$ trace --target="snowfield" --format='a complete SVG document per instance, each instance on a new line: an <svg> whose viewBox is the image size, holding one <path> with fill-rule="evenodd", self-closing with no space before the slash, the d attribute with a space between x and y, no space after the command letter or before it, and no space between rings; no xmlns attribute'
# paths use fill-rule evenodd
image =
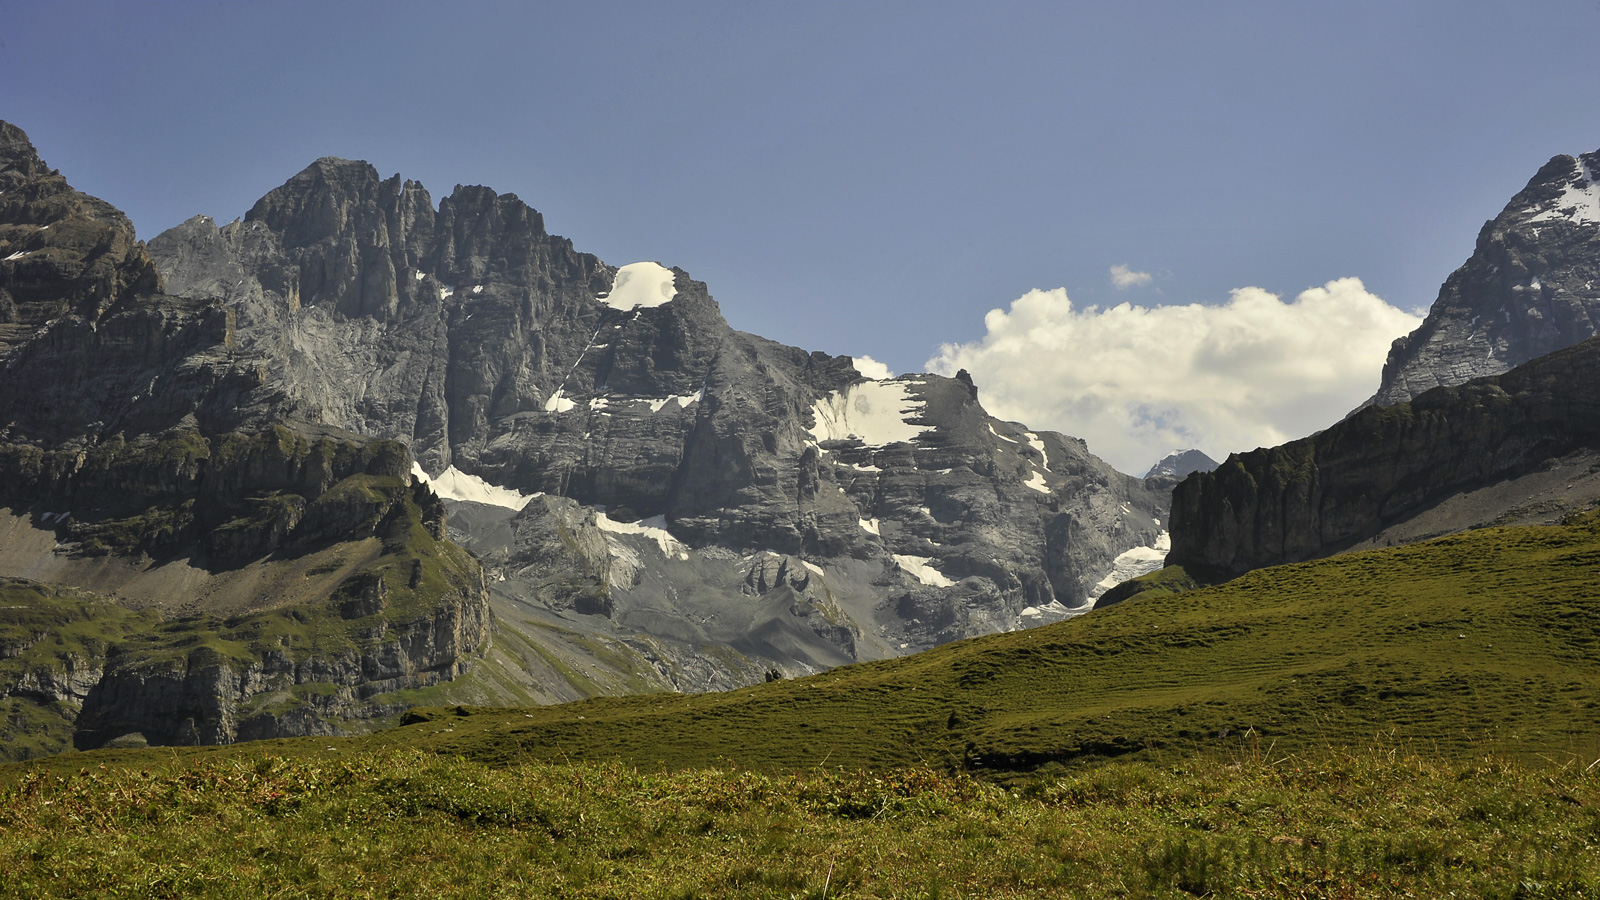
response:
<svg viewBox="0 0 1600 900"><path fill-rule="evenodd" d="M1163 566L1167 554L1171 548L1171 541L1169 533L1162 530L1153 546L1133 548L1121 554L1114 560L1112 570L1089 592L1090 600L1096 599L1113 587L1123 582L1159 569Z"/></svg>
<svg viewBox="0 0 1600 900"><path fill-rule="evenodd" d="M851 385L843 393L835 391L812 406L816 424L809 430L817 442L857 438L868 446L885 446L896 442L911 441L930 429L926 426L915 424L908 420L922 415L925 402L911 395L912 383L901 381L869 381Z"/></svg>
<svg viewBox="0 0 1600 900"><path fill-rule="evenodd" d="M494 485L477 476L464 473L452 466L448 468L436 478L430 478L418 463L413 462L412 473L417 480L430 485L435 493L441 498L462 501L483 503L520 511L532 499L540 494L523 494L515 490Z"/></svg>
<svg viewBox="0 0 1600 900"><path fill-rule="evenodd" d="M893 558L902 570L916 578L924 585L938 587L952 587L956 583L934 568L932 558L909 555L892 554Z"/></svg>
<svg viewBox="0 0 1600 900"><path fill-rule="evenodd" d="M664 556L681 560L689 559L688 548L674 537L667 529L664 516L655 516L632 523L618 522L608 517L603 511L596 509L597 526L603 531L615 534L640 535L655 541Z"/></svg>
<svg viewBox="0 0 1600 900"><path fill-rule="evenodd" d="M1541 212L1531 218L1529 222L1569 220L1581 224L1600 224L1600 185L1596 184L1594 175L1586 164L1578 159L1579 173L1565 189L1562 195Z"/></svg>
<svg viewBox="0 0 1600 900"><path fill-rule="evenodd" d="M605 296L596 299L618 310L627 311L642 307L649 308L661 306L671 301L676 294L675 277L672 271L656 262L637 262L620 267L617 271L611 291Z"/></svg>

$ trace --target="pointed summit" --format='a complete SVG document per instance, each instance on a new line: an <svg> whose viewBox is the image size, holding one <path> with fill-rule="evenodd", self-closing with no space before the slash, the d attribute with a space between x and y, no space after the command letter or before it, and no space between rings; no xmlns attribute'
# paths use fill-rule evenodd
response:
<svg viewBox="0 0 1600 900"><path fill-rule="evenodd" d="M1434 387L1459 385L1475 378L1501 374L1526 362L1600 333L1600 184L1600 151L1574 156L1558 155L1545 164L1494 220L1483 225L1473 255L1447 279L1423 324L1392 345L1379 390L1363 406L1404 402Z"/></svg>

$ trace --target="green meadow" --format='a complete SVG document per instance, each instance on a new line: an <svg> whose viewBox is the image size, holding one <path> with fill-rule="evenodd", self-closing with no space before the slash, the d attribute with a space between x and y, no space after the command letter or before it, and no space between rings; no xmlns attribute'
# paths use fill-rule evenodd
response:
<svg viewBox="0 0 1600 900"><path fill-rule="evenodd" d="M0 768L0 893L7 896L458 897L1593 897L1600 892L1600 517L1590 512L1561 526L1479 530L1420 544L1265 570L1211 588L1148 595L1058 625L960 642L921 654L718 694L608 698L524 710L439 706L412 711L402 726L359 738L73 753Z"/></svg>

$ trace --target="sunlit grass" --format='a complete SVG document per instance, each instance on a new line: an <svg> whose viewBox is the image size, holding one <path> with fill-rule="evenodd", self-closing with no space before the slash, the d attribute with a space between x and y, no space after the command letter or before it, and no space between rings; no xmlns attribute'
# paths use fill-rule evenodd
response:
<svg viewBox="0 0 1600 900"><path fill-rule="evenodd" d="M1122 761L1006 787L922 768L870 773L820 769L780 775L704 768L663 775L617 765L521 765L502 769L410 751L321 760L248 753L141 768L96 764L73 773L19 772L0 796L0 889L6 896L389 897L1184 897L1589 896L1600 889L1600 774L1593 765L1528 765L1489 758L1453 762L1393 748L1272 758L1247 741L1232 753L1163 762Z"/></svg>

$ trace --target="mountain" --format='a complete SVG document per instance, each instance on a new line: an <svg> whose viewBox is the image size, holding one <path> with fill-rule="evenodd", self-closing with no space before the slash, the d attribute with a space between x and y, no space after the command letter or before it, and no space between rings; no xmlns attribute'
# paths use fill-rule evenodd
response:
<svg viewBox="0 0 1600 900"><path fill-rule="evenodd" d="M47 703L83 747L133 734L160 744L353 729L416 702L549 702L599 694L725 688L1060 619L1089 607L1092 592L1126 551L1158 544L1168 498L1089 455L1080 440L987 416L968 377L864 378L848 358L807 352L730 329L703 283L653 262L612 267L546 231L541 215L512 195L459 185L436 205L422 186L350 160L319 159L226 226L198 216L141 246L124 216L49 171L20 130L5 125L0 187L0 459L7 467L0 574L24 579L11 618L20 646L47 645L56 606L79 604L72 616L210 649L151 652L169 674L108 681L106 661L127 638L103 635L35 662L6 689L13 701ZM432 639L382 651L402 612L436 624ZM98 725L91 710L142 709L136 720ZM16 686L41 680L76 686L37 697Z"/></svg>
<svg viewBox="0 0 1600 900"><path fill-rule="evenodd" d="M1174 450L1152 466L1145 475L1144 479L1163 478L1181 479L1196 471L1210 471L1216 468L1218 463L1202 452L1196 449Z"/></svg>
<svg viewBox="0 0 1600 900"><path fill-rule="evenodd" d="M1554 157L1480 232L1472 258L1448 277L1422 326L1393 345L1376 395L1340 423L1303 440L1232 456L1214 471L1186 478L1174 490L1170 563L1188 574L1166 577L1172 586L1236 575L1255 568L1308 559L1353 549L1407 542L1489 524L1551 522L1599 500L1600 444L1589 420L1598 401L1595 384L1600 346L1590 339L1600 330L1600 190L1592 178L1599 153ZM1114 601L1144 589L1145 585L1124 584L1110 597Z"/></svg>
<svg viewBox="0 0 1600 900"><path fill-rule="evenodd" d="M1365 408L1321 433L1284 445L1231 455L1216 471L1191 475L1174 490L1169 564L1224 576L1354 549L1402 543L1485 525L1546 523L1600 502L1600 338L1544 356L1499 376L1479 379L1457 387L1436 388L1407 403Z"/></svg>
<svg viewBox="0 0 1600 900"><path fill-rule="evenodd" d="M1475 250L1466 263L1447 278L1421 327L1393 343L1380 387L1364 406L1385 405L1409 400L1434 387L1459 385L1475 378L1501 374L1525 362L1600 334L1600 187L1594 179L1600 170L1600 151L1575 156L1554 156L1479 234Z"/></svg>

